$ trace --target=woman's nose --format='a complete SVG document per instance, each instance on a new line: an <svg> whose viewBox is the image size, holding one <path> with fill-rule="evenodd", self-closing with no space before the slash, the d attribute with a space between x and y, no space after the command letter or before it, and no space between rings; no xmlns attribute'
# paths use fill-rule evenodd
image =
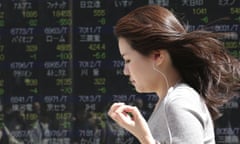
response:
<svg viewBox="0 0 240 144"><path fill-rule="evenodd" d="M125 64L124 66L123 73L124 75L128 76L129 74L128 66Z"/></svg>

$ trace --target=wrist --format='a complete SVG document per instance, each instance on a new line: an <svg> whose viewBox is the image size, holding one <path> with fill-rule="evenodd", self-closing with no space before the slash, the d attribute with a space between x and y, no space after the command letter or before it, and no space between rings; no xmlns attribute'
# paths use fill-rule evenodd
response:
<svg viewBox="0 0 240 144"><path fill-rule="evenodd" d="M139 140L141 144L158 144L160 143L156 143L158 142L151 136L146 136L139 139Z"/></svg>

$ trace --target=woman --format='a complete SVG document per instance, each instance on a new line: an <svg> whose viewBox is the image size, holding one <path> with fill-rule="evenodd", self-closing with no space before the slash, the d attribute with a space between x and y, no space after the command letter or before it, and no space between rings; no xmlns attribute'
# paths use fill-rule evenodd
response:
<svg viewBox="0 0 240 144"><path fill-rule="evenodd" d="M121 18L117 23L115 27L115 33L118 39L120 53L125 61L124 74L129 77L130 82L134 85L136 91L141 93L154 92L159 96L159 100L156 105L154 110L147 123L137 108L123 103L114 103L108 112L109 116L121 126L131 133L143 144L167 143L180 144L215 144L214 129L212 119L218 118L219 114L218 107L224 103L232 96L234 92L239 92L240 86L240 67L239 60L228 55L224 48L223 44L218 40L216 35L210 32L202 31L187 32L173 14L165 8L158 6L149 5L138 8Z"/></svg>

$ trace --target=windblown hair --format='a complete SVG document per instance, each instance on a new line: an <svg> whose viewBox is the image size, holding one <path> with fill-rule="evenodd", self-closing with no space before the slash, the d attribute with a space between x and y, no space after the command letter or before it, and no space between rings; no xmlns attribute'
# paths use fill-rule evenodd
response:
<svg viewBox="0 0 240 144"><path fill-rule="evenodd" d="M117 23L114 30L116 36L126 38L131 47L146 57L153 52L160 49L164 49L169 52L173 65L181 75L183 81L195 89L204 99L213 119L215 119L220 116L219 107L228 101L235 93L240 91L240 63L238 59L230 55L226 50L223 43L220 39L219 35L210 31L199 30L188 32L173 14L165 8L153 5L146 5L148 6L139 7L120 19Z"/></svg>

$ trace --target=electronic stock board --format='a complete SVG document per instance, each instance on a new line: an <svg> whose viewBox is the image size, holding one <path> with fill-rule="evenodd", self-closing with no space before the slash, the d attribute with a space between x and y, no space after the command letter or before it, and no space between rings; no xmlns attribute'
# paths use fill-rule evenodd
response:
<svg viewBox="0 0 240 144"><path fill-rule="evenodd" d="M240 59L240 0L133 0L0 0L0 112L1 136L0 143L6 144L10 143L23 144L127 144L138 143L135 138L112 121L106 114L110 105L114 102L119 101L138 106L144 116L148 118L157 100L156 94L138 94L129 84L122 71L124 63L119 54L117 46L117 41L113 34L113 27L118 19L134 9L144 5L155 4L170 8L187 26L189 31L203 29L228 34L224 39L225 46L232 54ZM240 144L240 101L238 93L235 98L221 108L224 115L216 121L215 128L217 144Z"/></svg>

